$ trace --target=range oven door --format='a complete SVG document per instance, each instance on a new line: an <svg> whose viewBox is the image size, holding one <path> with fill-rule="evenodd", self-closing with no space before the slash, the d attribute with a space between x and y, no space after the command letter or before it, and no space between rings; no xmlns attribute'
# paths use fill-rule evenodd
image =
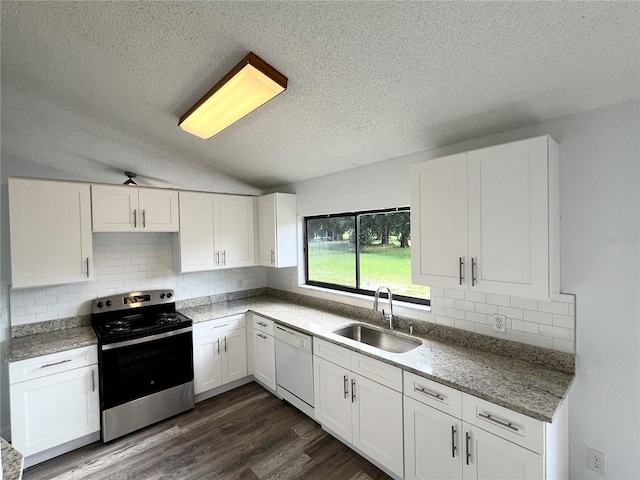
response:
<svg viewBox="0 0 640 480"><path fill-rule="evenodd" d="M105 410L167 389L193 381L193 363L192 326L184 329L172 331L137 339L102 345L100 351L101 410Z"/></svg>

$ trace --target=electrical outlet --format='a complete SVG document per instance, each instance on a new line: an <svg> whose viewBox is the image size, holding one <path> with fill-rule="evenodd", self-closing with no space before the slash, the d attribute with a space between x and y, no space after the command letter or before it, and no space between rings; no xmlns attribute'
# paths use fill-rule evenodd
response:
<svg viewBox="0 0 640 480"><path fill-rule="evenodd" d="M587 465L588 469L603 475L605 474L606 466L606 454L590 448L587 448Z"/></svg>
<svg viewBox="0 0 640 480"><path fill-rule="evenodd" d="M494 317L493 330L500 333L506 333L506 316L502 315L495 314Z"/></svg>

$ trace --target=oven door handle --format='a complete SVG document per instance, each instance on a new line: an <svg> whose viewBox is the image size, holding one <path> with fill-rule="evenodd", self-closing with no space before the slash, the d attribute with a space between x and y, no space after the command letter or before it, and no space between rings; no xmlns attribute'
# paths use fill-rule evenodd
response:
<svg viewBox="0 0 640 480"><path fill-rule="evenodd" d="M153 335L143 337L110 344L105 344L101 346L101 351L110 350L124 347L148 342L165 338L190 332L194 329L191 326L180 329L171 331Z"/></svg>

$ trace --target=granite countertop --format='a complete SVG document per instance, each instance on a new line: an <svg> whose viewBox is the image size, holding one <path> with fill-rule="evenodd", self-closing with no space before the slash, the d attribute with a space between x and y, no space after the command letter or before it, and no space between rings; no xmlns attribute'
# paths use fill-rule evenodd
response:
<svg viewBox="0 0 640 480"><path fill-rule="evenodd" d="M251 311L271 319L279 323L388 363L464 392L497 404L542 421L551 422L555 413L567 394L574 377L568 374L555 371L520 360L456 345L428 336L414 336L423 340L423 345L407 353L390 353L331 333L336 329L352 323L366 323L353 318L299 305L267 296L259 296L236 301L186 308L179 311L197 323Z"/></svg>
<svg viewBox="0 0 640 480"><path fill-rule="evenodd" d="M458 345L427 334L414 336L423 341L423 345L407 353L389 353L365 344L333 334L334 329L353 323L365 323L356 315L332 313L267 295L261 295L243 299L179 309L179 311L193 320L194 324L251 311L264 316L282 324L385 362L464 392L497 404L542 421L551 422L555 413L567 394L574 376L530 363L523 360ZM13 338L4 360L11 362L95 344L97 340L91 326L79 327ZM375 326L381 329L381 323Z"/></svg>
<svg viewBox="0 0 640 480"><path fill-rule="evenodd" d="M91 325L81 327L71 328L13 338L4 357L4 361L13 362L26 359L73 349L97 344L97 338Z"/></svg>
<svg viewBox="0 0 640 480"><path fill-rule="evenodd" d="M4 439L0 438L0 443L2 467L2 480L20 480L22 477L24 457L14 448L7 442Z"/></svg>

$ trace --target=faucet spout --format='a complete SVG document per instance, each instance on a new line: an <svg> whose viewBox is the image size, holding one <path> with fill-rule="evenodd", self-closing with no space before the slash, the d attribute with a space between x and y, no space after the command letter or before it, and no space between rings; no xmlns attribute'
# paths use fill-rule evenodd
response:
<svg viewBox="0 0 640 480"><path fill-rule="evenodd" d="M389 321L389 329L392 330L394 329L393 320L393 305L392 300L393 296L391 290L388 286L380 286L376 291L374 296L374 300L373 311L378 311L379 297L382 290L386 290L388 295L389 303L389 313L387 314L383 308L382 310L382 315L383 321Z"/></svg>

